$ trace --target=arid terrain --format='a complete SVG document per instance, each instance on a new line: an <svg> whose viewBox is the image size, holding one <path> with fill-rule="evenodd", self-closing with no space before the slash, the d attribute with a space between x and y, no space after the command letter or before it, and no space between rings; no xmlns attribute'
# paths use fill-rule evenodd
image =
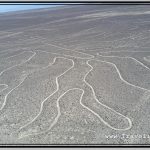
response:
<svg viewBox="0 0 150 150"><path fill-rule="evenodd" d="M150 5L70 5L68 6L62 6L55 9L48 8L0 14L0 144L101 144L150 144L150 44Z"/></svg>

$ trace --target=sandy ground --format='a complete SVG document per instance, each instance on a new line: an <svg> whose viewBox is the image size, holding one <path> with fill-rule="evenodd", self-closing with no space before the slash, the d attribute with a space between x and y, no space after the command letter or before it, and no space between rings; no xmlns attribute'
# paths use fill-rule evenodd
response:
<svg viewBox="0 0 150 150"><path fill-rule="evenodd" d="M85 6L70 6L55 10L41 9L33 11L28 11L5 14L0 14L0 113L0 144L101 144L150 144L150 131L149 127L150 123L150 49L150 23L149 19L150 15L150 10L149 6L143 5L94 5L89 5Z"/></svg>

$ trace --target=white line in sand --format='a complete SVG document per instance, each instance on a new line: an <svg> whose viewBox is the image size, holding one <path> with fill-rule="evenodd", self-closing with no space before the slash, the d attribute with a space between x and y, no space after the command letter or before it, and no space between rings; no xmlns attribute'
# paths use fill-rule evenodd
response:
<svg viewBox="0 0 150 150"><path fill-rule="evenodd" d="M93 66L92 66L87 62L91 61L89 60L86 62L88 66L90 66L91 69L90 70L85 76L84 78L84 82L92 89L94 99L101 105L104 107L108 108L108 109L117 114L125 118L126 118L129 123L129 127L128 127L124 129L119 129L115 128L110 125L101 117L96 113L90 109L88 107L84 106L85 107L99 118L104 124L112 129L117 130L122 130L123 131L128 130L132 127L132 123L130 119L127 117L123 115L109 107L103 104L97 99L94 89L86 80L87 75L93 70Z"/></svg>
<svg viewBox="0 0 150 150"><path fill-rule="evenodd" d="M28 49L26 48L11 48L6 50L0 51L0 54L4 54L3 53L5 54L5 52L11 52L9 51L13 52L11 51L16 52L18 50L23 50L24 51ZM29 50L29 47L28 48Z"/></svg>
<svg viewBox="0 0 150 150"><path fill-rule="evenodd" d="M0 73L0 76L6 71L15 67L18 66L18 63L17 65L12 66L4 70ZM24 51L20 53L6 58L6 59L17 56L25 52L26 51ZM6 84L0 84L1 85L5 85L6 87L1 91L0 92L1 92L7 89L8 87L8 85ZM25 63L31 59L32 58L28 58L30 59L20 64L19 65L20 65Z"/></svg>
<svg viewBox="0 0 150 150"><path fill-rule="evenodd" d="M98 102L99 103L103 106L106 107L116 113L124 117L128 120L129 124L129 127L124 129L119 129L115 128L110 125L105 121L103 120L105 119L101 119L103 118L99 116L99 115L89 108L82 103L82 98L84 94L84 90L79 88L74 88L70 89L65 92L57 99L56 104L58 113L54 120L48 129L45 131L34 133L29 134L25 135L22 136L22 135L17 138L20 139L24 138L28 136L34 135L38 135L46 132L50 130L51 130L52 126L53 128L54 126L58 121L58 120L61 115L61 113L59 103L60 99L67 93L72 90L81 90L82 92L80 99L80 102L81 106L82 106L88 110L100 119L100 122L101 120L104 124L112 129L116 130L120 130L123 131L128 130L132 127L132 123L130 119L127 117L113 110L107 106L101 103L96 99ZM19 130L20 130L30 124L26 124L26 125L20 128ZM31 124L33 122L32 120Z"/></svg>
<svg viewBox="0 0 150 150"><path fill-rule="evenodd" d="M0 73L0 76L6 71L13 68L23 64L29 61L35 56L36 52L28 51L27 52L31 52L34 54L30 57L30 58L22 63L21 63L17 65L15 65L4 70ZM6 103L8 95L14 90L22 84L25 79L24 77L24 80L18 85L10 91L8 91L10 92L6 94L4 100L4 102L1 108L0 107L0 111L3 109ZM68 55L64 55L67 56L73 57L75 56ZM53 54L57 54L58 56L59 53L51 53ZM79 57L74 57L77 58L81 58ZM41 52L45 52L47 51L43 51ZM48 52L46 53L50 53L52 52ZM59 58L63 58L65 57L61 57ZM27 51L22 52L24 53L25 52ZM91 56L95 57L92 55L91 55ZM38 51L40 51L39 49ZM85 54L84 52L83 54ZM66 57L65 59L67 59ZM81 53L82 53L82 52L81 51ZM18 55L19 55L19 54L18 53ZM62 54L60 54L60 55L61 55ZM70 60L70 59L69 58L69 60ZM74 62L73 61L73 63L74 63ZM7 87L8 89L8 86Z"/></svg>
<svg viewBox="0 0 150 150"><path fill-rule="evenodd" d="M64 54L51 52L41 50L37 50L35 51L39 51L53 54L58 55L62 55L68 57L76 58L83 59L91 59L89 58L77 57L76 56ZM84 52L83 54L85 54ZM92 55L91 54L91 56L92 56ZM93 57L94 57L94 56L93 55Z"/></svg>
<svg viewBox="0 0 150 150"><path fill-rule="evenodd" d="M100 102L99 101L96 96L95 93L94 89L93 88L86 80L87 75L94 69L93 68L90 64L88 64L88 61L90 61L89 59L87 62L87 65L89 65L91 68L89 72L87 73L86 74L84 77L84 81L92 90L94 99L101 105L104 107L105 107L117 114L125 118L126 118L129 123L129 127L124 129L119 129L115 128L110 125L99 115L89 108L85 106L82 102L82 98L84 94L84 90L79 88L76 88L70 89L63 93L57 100L58 115L56 117L54 121L51 125L49 129L47 130L50 130L57 122L61 114L60 110L59 101L65 94L71 90L73 90L77 89L82 91L82 94L80 99L80 103L83 107L87 109L95 115L107 126L114 130L116 130L123 131L128 130L132 127L132 123L130 119L127 117L123 115L109 107L105 105ZM41 133L37 133L40 134L41 134ZM41 132L43 133L45 132Z"/></svg>
<svg viewBox="0 0 150 150"><path fill-rule="evenodd" d="M5 57L4 59L6 59L17 56L25 52L24 51L24 50L18 54L13 55L12 53L12 56ZM6 50L8 51L1 51L0 54L5 54L6 55L10 53L6 53L10 51L11 50ZM13 52L15 52L14 50Z"/></svg>
<svg viewBox="0 0 150 150"><path fill-rule="evenodd" d="M123 78L117 66L113 63L106 61L104 61L93 58L94 59L90 59L90 60L94 60L107 63L108 64L110 64L115 67L116 70L121 80L128 85L138 88L139 88L145 91L149 91L150 90L137 86L130 83L124 79ZM82 58L78 57L77 57L69 55L59 54L62 55L76 58L85 59L81 57ZM41 52L45 52L50 53L52 52L43 51ZM57 54L57 55L60 53L52 53L53 54ZM42 50L37 50L40 51ZM92 56L94 57L93 54ZM84 58L87 59L89 58ZM143 65L145 66L144 63ZM86 54L85 52L84 54ZM100 54L99 56L101 56ZM123 58L122 56L121 58ZM105 56L104 55L104 57L105 57ZM110 55L110 57L111 57L111 56ZM114 57L115 57L115 56L114 55ZM139 62L139 61L138 60L138 62Z"/></svg>
<svg viewBox="0 0 150 150"><path fill-rule="evenodd" d="M106 125L112 129L117 130L128 130L132 127L132 123L130 119L127 117L119 113L105 105L99 102L99 101L96 97L95 92L92 86L87 82L86 81L85 79L86 77L89 73L90 72L94 69L93 68L90 64L88 64L88 61L93 60L104 62L110 64L114 66L117 71L117 73L118 73L121 80L125 83L140 89L148 91L145 89L141 88L129 83L123 79L118 69L115 64L108 62L95 59L91 59L87 61L87 65L89 65L91 68L91 70L85 75L84 82L92 89L94 98L95 98L95 100L103 106L122 116L123 117L124 117L128 120L129 124L129 127L124 129L118 129L111 126L99 116L99 115L89 108L83 105L82 102L80 102L82 105L84 107L94 114L95 115ZM66 92L69 92L67 91L62 95L60 97L57 101L58 115L55 119L54 122L53 122L48 130L53 127L56 123L58 119L56 118L59 118L60 113L59 112L60 108L59 107L58 108L59 100ZM56 81L57 87L57 91L56 91L52 94L47 97L43 102L41 106L41 110L40 112L41 112L43 108L42 107L43 107L43 103L50 97L59 90L59 86L57 78L58 78L57 76ZM19 129L19 130L23 128L34 121L34 120L41 114L39 113L33 120L24 126ZM69 70L74 67L74 61L70 59L68 60L71 60L73 62L73 66L67 70L62 74L59 77L66 73ZM83 89L75 88L73 89L77 89L81 90ZM67 55L67 56L74 57L74 56ZM37 134L41 134L39 133L34 133ZM52 52L48 52L46 53L50 53ZM54 54L58 54L60 53L56 53ZM59 58L63 58L65 57L61 57ZM42 51L45 52L47 51ZM69 58L64 58L67 59ZM69 90L71 90L70 88ZM31 135L33 135L32 133ZM28 134L27 136L29 136ZM20 138L22 138L21 136Z"/></svg>
<svg viewBox="0 0 150 150"><path fill-rule="evenodd" d="M23 51L18 54L13 55L5 58L6 59L8 59L19 55L25 52Z"/></svg>
<svg viewBox="0 0 150 150"><path fill-rule="evenodd" d="M21 85L27 76L26 76L21 83L16 86L16 87L11 90L5 95L3 104L1 108L0 107L0 111L3 109L6 103L8 95L14 90ZM0 73L1 76L5 71L6 71L15 67L23 64L31 60L36 54L35 52L31 52L34 54L32 56L22 63L19 64L6 69Z"/></svg>
<svg viewBox="0 0 150 150"><path fill-rule="evenodd" d="M96 96L95 92L93 88L86 80L87 75L93 70L93 68L89 63L88 65L88 61L90 61L89 59L87 62L88 67L89 65L91 69L90 70L85 76L84 78L84 82L92 89L94 99L101 105L104 107L105 107L115 113L123 117L128 121L129 125L129 127L122 129L115 128L110 125L99 115L89 108L85 106L82 102L82 97L84 93L84 90L79 88L76 88L70 89L65 92L58 98L56 103L57 103L58 114L57 115L53 122L50 126L48 130L47 131L50 130L57 122L60 115L61 115L60 111L59 102L60 98L65 95L68 91L75 89L78 89L83 91L80 101L80 103L83 107L87 109L99 118L104 124L112 129L116 130L120 130L123 131L128 130L132 127L132 123L130 119L127 117L123 115L109 107L105 105L100 102L99 101ZM58 80L58 76L56 79L57 87L56 91L47 97L42 103L40 112L32 121L25 125L21 127L18 131L22 129L36 120L41 113L43 108L43 103L55 93L59 90L59 84L57 78ZM26 135L19 137L18 137L19 139L23 138L27 136L41 134L41 133L45 133L46 131L44 131L42 132L34 133ZM74 65L65 72L59 76L59 77L63 75L69 70L74 67Z"/></svg>
<svg viewBox="0 0 150 150"><path fill-rule="evenodd" d="M150 51L131 51L127 50L129 51L111 51L103 52L105 51L99 53L107 53L116 52L121 53L132 52L130 53L134 52L137 53L135 52L139 53L137 52L144 52L142 53L147 52L149 52L150 54Z"/></svg>
<svg viewBox="0 0 150 150"><path fill-rule="evenodd" d="M15 32L17 33L12 33L7 35L1 36L0 39L2 39L16 35L24 33L22 32Z"/></svg>
<svg viewBox="0 0 150 150"><path fill-rule="evenodd" d="M141 62L134 58L129 56L130 57L124 56L126 57L114 56L108 56L100 55L98 52L98 56L105 57L116 58L114 57L119 58L123 58L121 59L127 58L131 59L142 65L143 67L149 70L150 70L150 68L145 65Z"/></svg>
<svg viewBox="0 0 150 150"><path fill-rule="evenodd" d="M27 76L23 78L25 79L21 80L23 81L21 82L14 88L7 93L4 98L4 101L0 109L1 112L2 110L6 104L8 95L14 90L22 84Z"/></svg>
<svg viewBox="0 0 150 150"><path fill-rule="evenodd" d="M33 53L33 55L23 62L19 64L12 66L4 70L0 73L0 76L6 71L11 69L15 67L23 64L27 62L31 59L32 59L32 58L36 53L31 51L27 51ZM26 53L24 52L26 51L22 52L22 53ZM16 54L19 55L21 54Z"/></svg>
<svg viewBox="0 0 150 150"><path fill-rule="evenodd" d="M123 79L120 73L120 72L115 64L105 61L100 61L102 60L93 59L100 62L104 62L113 66L113 68L114 66L121 80L128 85L133 86L133 87L141 89L145 91L149 91L147 89L137 86L134 85L130 83ZM95 99L96 97L97 102L98 102L105 107L107 107L107 108L112 110L114 112L119 114L120 116L121 114L113 110L107 106L103 104L98 101L95 94L94 95ZM91 85L88 84L85 79L88 74L87 72L87 74L84 79L84 80L93 90L92 89L93 93L95 93L94 90ZM125 130L128 130L130 128L131 128L131 124L132 124L130 120L128 119L130 118L125 118L129 121L130 127ZM91 68L92 66L88 64L88 61L87 63ZM92 111L95 115L96 115L96 113ZM113 129L117 130L116 128ZM121 130L121 129L117 129L119 130ZM124 129L122 129L124 130L126 129ZM92 69L91 70L92 72Z"/></svg>
<svg viewBox="0 0 150 150"><path fill-rule="evenodd" d="M0 86L3 85L1 86L5 86L0 92L1 92L8 88L8 85L6 84L0 84Z"/></svg>
<svg viewBox="0 0 150 150"><path fill-rule="evenodd" d="M55 91L47 97L45 98L41 104L40 112L38 114L35 118L28 123L18 129L20 130L30 124L35 120L36 120L41 113L43 109L43 105L45 101L46 101L59 90L59 86L58 79L60 77L70 70L74 67L74 61L72 60L67 58L61 57L55 57L54 62L50 65L53 65L55 62L57 58L61 58L70 60L71 61L72 61L72 66L68 69L58 76L56 78L56 84L57 86Z"/></svg>
<svg viewBox="0 0 150 150"><path fill-rule="evenodd" d="M89 59L94 57L94 56L89 54L77 51L68 49L69 48L65 48L55 45L56 44L47 43L43 42L46 44L54 47L60 48L64 50L70 50L68 51L72 52L70 51L80 53L86 55L90 56L88 57L90 58L86 58ZM42 37L41 39L45 40L47 39ZM60 50L60 52L61 52L61 51Z"/></svg>
<svg viewBox="0 0 150 150"><path fill-rule="evenodd" d="M99 60L96 59L96 61L104 62L113 66L114 66L121 80L128 85L141 89L145 91L150 91L150 90L147 89L139 86L133 85L135 84L130 83L124 79L123 78L117 66L113 63L107 61ZM98 55L104 57L106 56ZM143 65L145 66L144 63ZM113 57L115 57L114 55ZM111 56L110 55L110 57L111 57ZM122 57L121 56L121 58L122 58Z"/></svg>

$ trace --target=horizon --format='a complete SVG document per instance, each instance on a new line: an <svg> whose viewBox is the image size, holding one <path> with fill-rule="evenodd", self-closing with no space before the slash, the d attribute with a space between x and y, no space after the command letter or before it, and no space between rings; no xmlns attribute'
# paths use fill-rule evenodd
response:
<svg viewBox="0 0 150 150"><path fill-rule="evenodd" d="M20 5L0 5L0 13L15 12L15 11L28 10L32 10L37 9L44 8L57 7L62 5L51 5L53 4L44 5L40 4L42 5L35 5L37 4L29 5L31 4L27 5L22 4Z"/></svg>

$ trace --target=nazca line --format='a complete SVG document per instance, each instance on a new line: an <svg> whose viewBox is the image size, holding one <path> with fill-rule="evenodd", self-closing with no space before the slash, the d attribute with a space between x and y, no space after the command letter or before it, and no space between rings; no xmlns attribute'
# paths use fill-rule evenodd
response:
<svg viewBox="0 0 150 150"><path fill-rule="evenodd" d="M7 57L5 58L7 59L17 56L23 53L24 53L24 51L18 54Z"/></svg>
<svg viewBox="0 0 150 150"><path fill-rule="evenodd" d="M110 56L107 56L101 55L98 53L99 56L104 57L110 57L123 58L129 58L139 63L140 64L145 68L149 70L150 70L150 68L145 65L141 62L134 58L129 56L130 57L126 56L124 57L118 56L112 56L114 55Z"/></svg>
<svg viewBox="0 0 150 150"><path fill-rule="evenodd" d="M35 120L37 119L35 118L39 118L37 117L41 114L43 107L44 102L48 100L47 99L51 97L53 95L59 90L59 86L58 79L60 77L70 70L74 67L74 61L70 59L63 57L57 57L53 60L55 61L51 64L54 64L57 58L62 58L67 59L72 61L72 66L68 69L58 76L56 78L56 86L57 84L56 90L42 101L40 111L36 117L28 123L18 129L20 130L26 126L30 124Z"/></svg>
<svg viewBox="0 0 150 150"><path fill-rule="evenodd" d="M13 50L13 52L16 52L18 50L23 50L23 52L30 48L31 47L27 47L25 48L10 48L6 50L0 51L0 55L4 53L5 55L5 52L9 52ZM21 54L22 52L20 53L12 56L15 56Z"/></svg>
<svg viewBox="0 0 150 150"><path fill-rule="evenodd" d="M22 63L21 63L17 65L15 65L4 70L0 73L0 76L6 71L15 67L23 64L31 60L33 56L34 57L36 53L37 52L28 51L28 52L32 52L33 54L30 58ZM26 77L25 77L22 82L10 91L5 95L4 101L2 107L1 106L0 111L3 109L6 103L8 95L14 90L20 86L24 81ZM69 56L73 57L75 56L67 55L65 56ZM93 57L95 56L91 55L89 56ZM25 50L24 52L21 53L23 53L27 52ZM55 54L60 54L58 53L52 53ZM45 52L47 51L43 51L41 52ZM16 54L18 55L22 54L20 53L21 54ZM46 52L49 53L51 52ZM83 52L78 52L81 53ZM7 87L8 89L8 84ZM1 92L4 90L0 91ZM85 54L84 52L83 54ZM80 58L79 56L78 58Z"/></svg>
<svg viewBox="0 0 150 150"><path fill-rule="evenodd" d="M115 64L110 62L106 61L99 60L99 61L107 63L113 65L116 69L118 73L121 80L125 82L125 83L130 85L141 89L146 91L150 91L150 90L136 85L132 84L125 80L123 78L119 70ZM145 68L149 70L150 70L150 68L149 68L139 61L134 58L130 57L126 57L112 56L105 56L97 54L102 57L111 57L124 58L129 58L139 63Z"/></svg>
<svg viewBox="0 0 150 150"><path fill-rule="evenodd" d="M101 121L105 124L111 128L115 130L127 130L131 128L132 124L131 120L125 116L119 113L114 110L113 110L107 106L99 102L97 98L96 97L94 90L90 84L86 82L86 80L85 79L89 72L88 72L84 79L84 82L89 85L92 89L94 96L94 97L98 103L99 103L103 106L107 108L112 110L114 112L126 118L129 122L129 127L125 129L117 129L112 127L106 122L101 118ZM142 88L129 83L123 79L120 73L120 72L115 64L105 61L101 61L101 60L94 59L94 60L107 63L108 64L112 64L110 65L114 66L121 80L125 83L131 86L142 89L142 90L146 90L147 92L147 89ZM88 107L84 106L85 107L94 114L99 117L101 117L99 115L90 109ZM20 128L21 129L33 122L35 119L31 121L31 122ZM86 63L91 67L92 67L92 70L91 68L90 72L92 71L93 67L90 65L88 63L88 62ZM48 52L46 53L50 53L52 52ZM36 117L37 118L39 115ZM41 133L36 133L39 134Z"/></svg>
<svg viewBox="0 0 150 150"><path fill-rule="evenodd" d="M131 128L132 124L129 118L126 117L130 124L130 126L127 128L126 129L116 129L116 128L114 128L115 130L128 130L129 128ZM84 107L86 107L88 110L90 110L92 113L95 114L96 116L100 117L99 115L87 107L85 106ZM110 126L107 122L104 121L104 120L101 118L101 121L103 121L107 126L109 126L110 128L113 128L113 127ZM121 115L121 114L111 109L111 108L108 107L108 106L106 106L104 104L102 104L103 106L107 107L108 109L111 109L113 111ZM113 63L105 62L114 65ZM93 90L92 91L94 92L94 95L95 95L95 92L93 91L94 89L92 88ZM88 75L89 71L85 77ZM25 126L31 123L31 122L27 124ZM90 66L87 61L87 64ZM24 126L19 129L22 129ZM50 52L47 52L47 53L50 53ZM75 66L73 65L72 67ZM101 104L99 101L96 99ZM98 60L99 62L100 60ZM90 71L92 71L92 69ZM45 52L45 51L42 51ZM92 87L92 86L89 86ZM56 120L57 118L55 119ZM54 124L55 122L53 123ZM69 70L70 70L71 68ZM87 82L85 81L87 83ZM82 105L83 106L83 104ZM32 120L32 121L34 121ZM72 56L71 56L72 57ZM66 59L66 58L65 59ZM92 67L93 68L93 67ZM64 73L63 73L64 74ZM124 81L124 80L123 80ZM58 84L58 83L57 83ZM89 85L89 84L88 85ZM18 85L19 86L19 85ZM59 85L58 85L59 86ZM82 90L82 89L81 89ZM122 115L123 116L123 115ZM37 116L38 117L38 116ZM125 117L125 116L124 116ZM39 133L38 134L39 134Z"/></svg>
<svg viewBox="0 0 150 150"><path fill-rule="evenodd" d="M86 53L80 52L75 50L71 50L71 51L70 50L70 49L58 46L54 44L48 43L44 41L43 42L43 43L48 45L52 46L66 50L69 50L70 52L72 51L75 52L87 55L91 56L87 59L94 58L94 56ZM41 37L40 39L46 40L46 38Z"/></svg>
<svg viewBox="0 0 150 150"><path fill-rule="evenodd" d="M6 87L0 91L1 92L8 88L8 85L6 84L0 84L0 85L4 86L3 85Z"/></svg>
<svg viewBox="0 0 150 150"><path fill-rule="evenodd" d="M13 68L14 67L19 66L17 65L19 64L15 65L3 70L0 74L0 76L6 71ZM14 55L13 55L9 57L6 58L6 59L17 56L23 53L25 53L25 51L22 52L18 54ZM0 92L1 92L8 88L8 85L6 84L0 84L1 85L5 85L7 87L5 88L1 91ZM29 59L24 62L20 64L19 65L23 64L24 63L25 63L31 59L30 57ZM31 51L30 50L30 52L31 52Z"/></svg>
<svg viewBox="0 0 150 150"><path fill-rule="evenodd" d="M119 113L105 105L99 102L99 101L96 97L95 92L92 86L87 82L86 81L85 79L86 77L89 73L90 72L94 69L93 68L90 64L88 64L88 60L87 62L87 66L88 65L92 68L85 76L84 78L84 82L89 86L90 86L91 90L92 88L94 98L95 98L97 102L101 104L103 106L122 116L126 118L129 122L129 127L125 129L117 129L111 126L101 118L100 117L99 115L90 109L88 107L84 106L85 107L94 114L99 117L102 122L106 125L115 130L128 130L132 127L132 123L130 119L127 117ZM131 84L123 79L120 73L120 72L115 64L105 61L97 60L96 58L96 61L105 62L105 63L110 64L115 67L116 70L121 80L125 83L131 86L142 89L143 90L149 91L147 89L133 85L134 84Z"/></svg>
<svg viewBox="0 0 150 150"><path fill-rule="evenodd" d="M6 71L11 69L15 67L23 64L27 62L31 59L32 59L32 57L37 53L30 51L27 52L31 52L33 53L33 55L23 62L19 64L15 65L4 70L0 73L0 76ZM27 51L25 51L21 53L13 56L13 57L21 54L26 52ZM10 55L10 57L11 57L11 56Z"/></svg>
<svg viewBox="0 0 150 150"><path fill-rule="evenodd" d="M97 61L104 62L113 66L114 66L121 80L128 85L141 89L145 91L149 91L149 90L135 85L130 83L124 79L123 78L119 70L115 64L107 61L103 61L95 58L93 60ZM59 55L62 55L76 58L85 59L89 59L87 58L77 57L69 55L61 54ZM49 53L55 54L59 54L60 53L47 52L49 51L36 50L39 51ZM140 63L138 60L136 61ZM104 57L106 56L101 56L103 57ZM82 53L85 54L87 53ZM92 56L94 57L93 54ZM144 63L143 65L145 66ZM100 56L102 55L98 55ZM114 57L116 57L115 55ZM121 58L123 58L122 56ZM91 58L90 60L92 60Z"/></svg>
<svg viewBox="0 0 150 150"><path fill-rule="evenodd" d="M19 34L24 33L22 32L19 32L15 33L11 33L7 35L5 35L1 37L0 38L1 39L2 39L13 36Z"/></svg>
<svg viewBox="0 0 150 150"><path fill-rule="evenodd" d="M113 40L114 41L108 40L103 42L109 42L122 41L124 39L132 39L139 37L139 35L135 37L135 36L132 35L130 36L119 39ZM89 40L91 38L98 37L100 35L105 35L106 33L106 38L113 35L113 33L109 34L108 34L105 32L101 33L100 33L94 36L89 37ZM96 27L98 26L94 27L95 28L98 28ZM85 32L86 30L82 31ZM89 28L92 29L93 29L93 28ZM90 29L86 29L88 30ZM116 34L118 34L117 32ZM80 33L81 33L81 32L80 31ZM79 34L79 33L78 32L78 34ZM134 37L135 38L133 38L133 37ZM85 43L85 42L84 41L84 43Z"/></svg>
<svg viewBox="0 0 150 150"><path fill-rule="evenodd" d="M19 83L16 87L11 90L5 95L3 104L1 108L0 107L0 111L3 109L6 103L8 95L14 90L20 86L24 81L27 77L29 75L26 75L22 81L22 82ZM11 68L21 65L29 61L35 56L36 52L34 52L34 53L29 59L18 65L16 65L12 67ZM40 70L44 69L48 67L53 64L55 61L56 58L63 58L65 57L56 57L54 60L54 62L51 64L51 62L48 66L41 68L43 69L38 69ZM1 92L6 89L8 88L6 88L1 91L0 92ZM8 87L8 86L6 83L5 85ZM4 85L5 84L0 84L0 85ZM65 58L65 59L66 59L67 58ZM9 67L9 69L10 69L10 68ZM7 70L8 70L8 69L7 68ZM6 71L6 70L5 69L5 71Z"/></svg>
<svg viewBox="0 0 150 150"><path fill-rule="evenodd" d="M100 35L103 36L101 35L107 36L104 38L109 38L110 36L114 36L113 33L109 34L106 32L102 32L104 33L100 33L94 36L89 37L89 39L92 38L99 37ZM132 36L127 36L129 37L126 37L114 40L106 40L102 42L109 42L114 43L112 42L117 42L127 39L133 39ZM83 43L86 44L86 42ZM116 34L118 34L117 32ZM74 44L73 46L75 46Z"/></svg>
<svg viewBox="0 0 150 150"><path fill-rule="evenodd" d="M7 93L4 98L4 101L1 108L0 107L0 111L3 109L6 103L8 95L15 89L20 86L23 81L24 81L26 77L25 77L21 83L19 84L14 88ZM1 71L0 76L6 71L15 67L23 64L31 60L36 54L35 52L32 52L33 54L30 58L25 61L24 62L17 65L15 65L11 67L6 69L2 72ZM31 52L31 51L30 50L30 52Z"/></svg>
<svg viewBox="0 0 150 150"><path fill-rule="evenodd" d="M137 53L135 52L139 53L137 52L144 52L142 53L146 52L150 52L150 51L131 51L127 50L129 51L111 51L103 52L105 51L99 53L107 53L116 52L120 53L124 52L122 53L131 52L132 53L133 52Z"/></svg>
<svg viewBox="0 0 150 150"><path fill-rule="evenodd" d="M127 119L129 123L129 127L125 128L126 129L121 129L115 128L108 124L102 117L86 106L82 103L82 97L84 93L84 90L79 88L76 88L70 89L65 92L58 98L56 102L57 104L58 113L52 124L50 126L47 131L51 129L57 122L59 118L60 114L61 115L60 111L59 102L60 98L65 95L68 91L75 89L78 89L83 91L82 95L80 99L80 103L83 107L87 109L99 118L100 120L101 121L107 126L112 129L122 131L128 130L132 127L132 123L130 119L127 117L123 115L109 107L105 105L100 102L99 101L96 96L95 92L93 88L86 80L87 75L93 70L93 65L92 67L89 63L88 65L88 61L90 61L89 59L86 63L91 69L86 74L84 78L84 81L92 90L93 95L95 100L101 105L107 108L117 114ZM44 102L49 98L55 93L59 90L59 86L58 81L57 79L68 71L68 70L62 74L58 77L56 79L57 86L57 90L46 98L42 103L41 107L40 112L32 121L19 128L19 130L17 131L19 131L23 128L27 126L36 120L41 113L42 111ZM47 132L45 131L42 132L34 133L22 136L17 139L20 139L26 137L26 136L35 135L41 134ZM69 70L74 67L74 62L73 65Z"/></svg>
<svg viewBox="0 0 150 150"><path fill-rule="evenodd" d="M49 53L57 55L62 55L68 57L83 59L90 59L88 58L78 57L70 55L58 53L50 52L41 50L37 50L34 52L38 51L45 52L45 53ZM92 55L91 55L91 56L95 57ZM77 50L76 52L78 52ZM85 54L84 52L83 54ZM69 59L70 58L68 58L68 59Z"/></svg>
<svg viewBox="0 0 150 150"><path fill-rule="evenodd" d="M90 61L92 60L89 60L85 63L89 66L90 66L91 69L90 70L85 76L83 80L84 80L84 81L92 90L93 96L96 101L101 105L105 107L119 115L127 119L129 123L129 127L124 129L119 129L115 128L110 125L105 121L101 118L103 117L101 117L96 113L90 109L88 107L84 106L85 107L99 118L104 124L112 129L117 130L122 130L123 131L128 130L132 127L132 123L130 119L129 118L114 110L106 105L101 103L97 98L93 87L86 81L86 78L91 71L93 70L93 66L90 65L89 62Z"/></svg>
<svg viewBox="0 0 150 150"><path fill-rule="evenodd" d="M95 100L101 105L109 109L117 114L118 114L123 117L127 119L129 123L129 127L124 129L119 129L115 128L110 125L105 121L104 120L101 116L96 113L88 107L83 104L82 102L82 98L84 94L84 90L79 88L76 88L70 89L63 93L57 100L58 115L57 116L54 121L51 125L49 129L47 130L50 130L57 122L61 114L60 110L59 101L68 91L78 89L82 91L82 94L80 98L80 103L83 107L87 109L99 118L104 124L110 128L115 130L119 130L123 131L128 130L132 127L132 123L130 119L127 117L121 114L109 107L105 105L100 102L99 101L96 96L95 93L94 89L93 88L86 80L87 75L93 70L93 66L92 66L87 62L91 61L89 60L85 63L89 66L90 66L91 69L86 74L84 77L83 81L92 89L92 92ZM42 133L38 133L36 134L40 134Z"/></svg>
<svg viewBox="0 0 150 150"><path fill-rule="evenodd" d="M6 59L17 56L25 52L24 50L18 54L13 55L5 58ZM5 55L5 52L7 52L11 50L6 50L6 51L2 51L1 50L0 55L2 53L3 55L3 52L4 52ZM13 52L15 52L14 50Z"/></svg>

